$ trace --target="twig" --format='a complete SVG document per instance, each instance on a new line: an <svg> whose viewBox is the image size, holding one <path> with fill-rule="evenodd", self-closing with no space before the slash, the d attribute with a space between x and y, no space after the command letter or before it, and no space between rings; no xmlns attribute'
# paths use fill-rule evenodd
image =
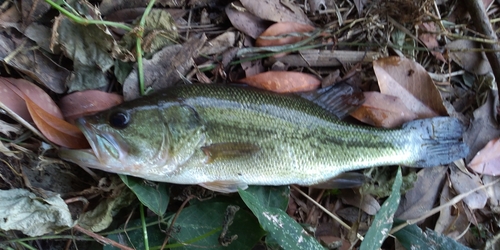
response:
<svg viewBox="0 0 500 250"><path fill-rule="evenodd" d="M500 45L498 43L498 39L493 29L483 5L483 1L477 0L468 0L463 2L469 11L472 20L477 31L483 34L490 39L491 39L497 42L493 43L484 43L482 44L484 48L493 50L497 51L500 49ZM500 89L500 52L487 52L486 55L490 64L497 83L497 89Z"/></svg>
<svg viewBox="0 0 500 250"><path fill-rule="evenodd" d="M318 207L324 212L335 220L340 224L349 230L351 230L351 227L344 222L338 217L325 208L325 207L318 203L313 199L298 188L295 186L293 185L290 187L294 188L294 189L305 197ZM357 234L357 238L361 240L364 240L364 237L358 233L355 234Z"/></svg>
<svg viewBox="0 0 500 250"><path fill-rule="evenodd" d="M134 250L134 249L107 238L98 234L97 234L78 225L76 225L72 228L87 235L95 239L95 240L104 244L108 244L121 249L126 250Z"/></svg>

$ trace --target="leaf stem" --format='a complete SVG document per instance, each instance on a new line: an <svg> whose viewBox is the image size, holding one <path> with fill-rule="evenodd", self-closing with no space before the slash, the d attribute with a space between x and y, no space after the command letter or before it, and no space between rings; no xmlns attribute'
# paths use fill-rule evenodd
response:
<svg viewBox="0 0 500 250"><path fill-rule="evenodd" d="M144 28L146 20L146 18L149 14L150 13L153 6L154 6L155 0L150 0L147 7L144 12L139 23L139 29L137 33L136 45L137 57L138 72L139 84L140 94L141 96L145 94L144 78L143 57L143 52L141 44L144 33Z"/></svg>
<svg viewBox="0 0 500 250"><path fill-rule="evenodd" d="M117 22L114 22L102 20L91 20L84 18L74 14L67 10L63 7L51 0L45 0L45 2L52 6L52 7L56 9L64 15L71 19L75 22L79 24L85 25L94 24L99 25L97 24L115 27L123 29L127 31L131 31L133 29L132 28L125 24Z"/></svg>

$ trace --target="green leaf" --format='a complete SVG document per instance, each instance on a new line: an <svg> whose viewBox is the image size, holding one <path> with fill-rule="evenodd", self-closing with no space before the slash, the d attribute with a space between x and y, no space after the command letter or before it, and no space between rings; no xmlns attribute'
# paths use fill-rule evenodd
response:
<svg viewBox="0 0 500 250"><path fill-rule="evenodd" d="M268 233L283 249L324 249L316 239L310 235L294 220L287 215L283 210L273 207L263 206L264 202L261 200L253 193L240 189L239 192L240 196L253 213L258 219L261 225Z"/></svg>
<svg viewBox="0 0 500 250"><path fill-rule="evenodd" d="M172 232L170 232L170 241L166 248L175 249L219 249L223 250L230 249L252 249L265 233L260 227L254 216L248 211L241 209L235 213L233 223L229 226L226 236L238 236L226 248L219 243L219 238L225 221L226 209L233 203L225 202L213 202L210 200L192 205L182 210L175 222ZM109 235L109 239L114 239L123 244L139 249L144 249L144 240L140 226L140 220L135 220L127 224L127 229L134 229L128 230L126 236L124 233ZM151 223L159 220L156 218L149 218L147 221L149 226L147 227L150 249L159 249L163 242L168 225L164 223L160 226L156 223ZM104 250L117 249L109 246L105 246ZM128 239L131 241L124 242L122 241Z"/></svg>
<svg viewBox="0 0 500 250"><path fill-rule="evenodd" d="M160 183L146 182L145 180L135 177L123 175L120 175L120 177L125 184L134 192L137 197L141 202L143 204L156 214L161 217L165 212L167 208L169 202L168 185L167 183Z"/></svg>
<svg viewBox="0 0 500 250"><path fill-rule="evenodd" d="M470 249L457 242L451 238L440 234L432 230L428 229L424 233L417 225L409 225L393 234L403 246L407 249L422 249L445 250L449 249L462 250L466 250Z"/></svg>
<svg viewBox="0 0 500 250"><path fill-rule="evenodd" d="M278 208L282 210L286 210L289 201L290 191L290 186L250 186L245 191L252 194L259 200L261 205L267 207L271 207Z"/></svg>
<svg viewBox="0 0 500 250"><path fill-rule="evenodd" d="M392 187L392 191L388 199L384 202L379 211L375 216L374 220L368 231L365 236L365 238L360 247L361 250L366 249L379 249L384 241L387 237L392 226L393 222L394 215L398 207L400 200L400 190L402 183L402 178L401 169L399 166L394 183Z"/></svg>

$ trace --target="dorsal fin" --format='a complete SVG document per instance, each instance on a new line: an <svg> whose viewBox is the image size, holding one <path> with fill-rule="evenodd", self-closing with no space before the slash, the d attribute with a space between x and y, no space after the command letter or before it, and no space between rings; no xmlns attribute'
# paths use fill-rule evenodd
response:
<svg viewBox="0 0 500 250"><path fill-rule="evenodd" d="M342 119L348 115L351 112L357 109L364 101L364 96L361 90L353 87L345 83L341 82L331 86L312 91L304 92L295 94L314 103L329 111L330 112L340 119Z"/></svg>

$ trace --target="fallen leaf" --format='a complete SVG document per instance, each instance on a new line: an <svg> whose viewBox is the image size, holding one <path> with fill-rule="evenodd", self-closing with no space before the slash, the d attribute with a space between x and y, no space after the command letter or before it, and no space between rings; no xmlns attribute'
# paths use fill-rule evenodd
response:
<svg viewBox="0 0 500 250"><path fill-rule="evenodd" d="M48 88L54 92L60 94L65 92L65 82L70 74L68 70L55 63L43 50L38 48L38 44L23 36L20 36L18 32L13 29L5 29L0 35L0 58L3 58L4 63L25 74L32 79ZM13 53L16 55L12 57Z"/></svg>
<svg viewBox="0 0 500 250"><path fill-rule="evenodd" d="M35 85L27 81L20 79L10 79L0 78L0 81L4 81L5 86L24 100L27 108L31 117L38 128L50 141L56 144L70 148L87 148L90 146L82 133L77 127L63 120L61 111L49 96ZM32 100L37 100L37 104ZM10 82L13 81L16 85ZM39 92L40 90L44 93Z"/></svg>
<svg viewBox="0 0 500 250"><path fill-rule="evenodd" d="M286 36L285 34L296 33L300 33L312 31L316 28L310 25L293 22L280 22L272 25L261 34L257 39L255 43L256 47L271 46L276 46L296 43L306 38L306 36L297 34L291 35Z"/></svg>
<svg viewBox="0 0 500 250"><path fill-rule="evenodd" d="M307 16L297 4L291 1L271 0L264 1L244 0L239 0L242 4L248 11L261 18L265 20L268 20L276 22L297 22L312 25L312 23Z"/></svg>
<svg viewBox="0 0 500 250"><path fill-rule="evenodd" d="M477 175L473 174L467 174L461 171L456 167L452 163L450 174L450 182L455 190L458 194L462 194L470 191L479 187L483 186L481 179ZM485 207L487 199L487 195L484 189L481 189L465 197L462 201L471 209L481 209Z"/></svg>
<svg viewBox="0 0 500 250"><path fill-rule="evenodd" d="M279 71L269 71L265 72L239 80L239 82L245 83L251 86L272 91L278 93L284 93L303 92L312 90L316 89L320 86L321 82L319 79L312 75L304 73L299 72Z"/></svg>
<svg viewBox="0 0 500 250"><path fill-rule="evenodd" d="M439 60L443 62L446 62L446 60L440 51L433 50L437 47L439 47L439 44L436 38L438 36L434 33L437 31L434 22L425 22L418 25L419 29L423 31L421 32L420 33L419 38L425 45L430 51L432 55L433 55Z"/></svg>
<svg viewBox="0 0 500 250"><path fill-rule="evenodd" d="M388 57L377 60L373 62L373 67L378 80L381 93L396 96L403 100L408 109L416 113L419 118L426 118L440 115L447 116L448 114L443 104L441 96L430 76L420 64L405 58L395 57Z"/></svg>
<svg viewBox="0 0 500 250"><path fill-rule="evenodd" d="M442 208L439 214L439 217L436 223L434 230L437 232L453 238L457 237L463 232L467 230L469 226L469 221L466 214L465 209L467 209L464 205L463 200L452 206L447 206ZM443 186L440 196L440 205L443 205L449 201L454 198L454 194L450 193L450 186L447 182L447 184Z"/></svg>
<svg viewBox="0 0 500 250"><path fill-rule="evenodd" d="M27 108L24 100L20 97L6 85L5 81L3 81L1 77L0 80L0 101L18 115L25 120L32 123L32 119Z"/></svg>
<svg viewBox="0 0 500 250"><path fill-rule="evenodd" d="M83 134L76 126L71 124L48 113L43 109L29 99L25 99L28 109L34 121L38 128L49 140L58 145L70 148L77 149L89 148L90 147L86 139Z"/></svg>
<svg viewBox="0 0 500 250"><path fill-rule="evenodd" d="M203 55L210 55L219 54L233 47L236 40L236 31L227 31L206 43L199 53Z"/></svg>
<svg viewBox="0 0 500 250"><path fill-rule="evenodd" d="M406 192L402 198L397 212L395 217L399 219L406 220L415 219L420 217L427 212L434 208L437 197L440 195L440 188L444 182L448 167L434 167L432 168L425 168L419 171L417 180L415 183L413 188Z"/></svg>
<svg viewBox="0 0 500 250"><path fill-rule="evenodd" d="M365 101L358 109L351 113L351 115L358 120L377 127L392 128L398 127L405 123L416 119L417 115L407 108L403 102L398 97L387 95L377 92L364 92Z"/></svg>
<svg viewBox="0 0 500 250"><path fill-rule="evenodd" d="M484 148L479 151L469 164L468 166L476 172L482 174L491 175L495 176L500 174L500 138L492 140L488 142Z"/></svg>
<svg viewBox="0 0 500 250"><path fill-rule="evenodd" d="M181 79L191 68L193 63L193 58L198 56L199 50L203 45L207 39L205 35L201 37L193 37L182 45L176 45L168 46L153 55L153 57L149 60L144 60L143 65L145 78L144 81L145 88L150 88L153 90L159 90L171 86ZM127 77L123 85L123 95L125 101L132 100L139 97L140 95L137 69L135 68Z"/></svg>
<svg viewBox="0 0 500 250"><path fill-rule="evenodd" d="M450 51L448 53L450 58L456 63L466 70L474 74L483 75L487 73L492 71L491 66L488 61L484 52L473 51L474 49L483 48L479 43L469 40L456 40L445 45L445 48Z"/></svg>
<svg viewBox="0 0 500 250"><path fill-rule="evenodd" d="M7 78L0 78L0 84L3 84L3 86L7 87L12 91L18 96L23 99L27 98L41 107L48 113L60 119L64 118L59 108L53 101L49 95L42 89L33 83L23 79Z"/></svg>
<svg viewBox="0 0 500 250"><path fill-rule="evenodd" d="M71 94L64 96L60 101L60 107L62 112L64 116L67 121L71 122L77 118L83 116L89 115L100 111L108 109L119 104L123 102L123 98L121 95L95 90L86 90L88 91L75 92Z"/></svg>
<svg viewBox="0 0 500 250"><path fill-rule="evenodd" d="M235 1L228 5L225 10L228 17L232 25L237 29L247 35L255 39L267 28L269 22L262 19L247 11L240 11L240 9L244 9L239 1ZM238 6L239 8L237 9L233 6Z"/></svg>

